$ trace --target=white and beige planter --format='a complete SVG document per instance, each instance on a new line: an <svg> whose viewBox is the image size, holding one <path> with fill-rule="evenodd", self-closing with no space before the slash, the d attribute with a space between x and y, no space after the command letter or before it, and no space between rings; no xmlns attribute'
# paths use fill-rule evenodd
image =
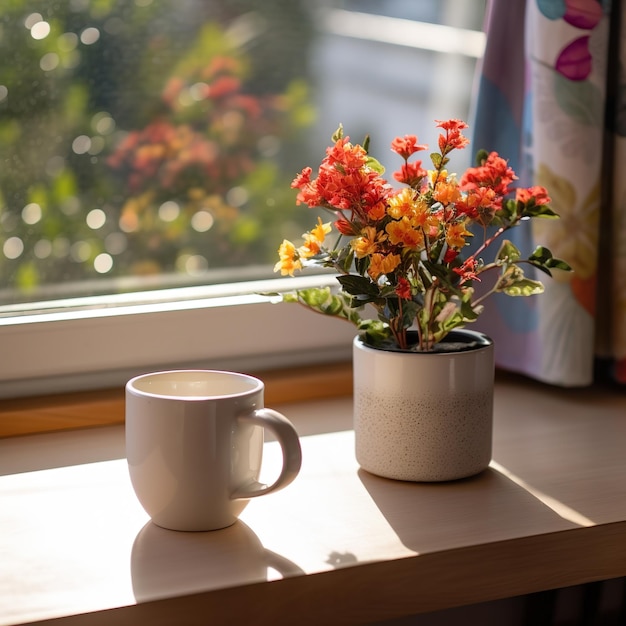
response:
<svg viewBox="0 0 626 626"><path fill-rule="evenodd" d="M448 351L431 353L393 351L369 347L356 336L353 345L354 389L354 424L357 461L363 469L377 475L398 480L431 482L453 480L472 476L484 470L490 463L492 452L494 361L493 342L484 334L460 329L447 337L458 344Z"/></svg>

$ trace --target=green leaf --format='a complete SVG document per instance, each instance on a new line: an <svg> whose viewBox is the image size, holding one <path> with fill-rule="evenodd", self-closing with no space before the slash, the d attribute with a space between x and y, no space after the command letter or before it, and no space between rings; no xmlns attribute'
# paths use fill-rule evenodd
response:
<svg viewBox="0 0 626 626"><path fill-rule="evenodd" d="M510 296L528 296L543 293L544 287L541 282L533 280L527 278L523 278L503 288L501 291Z"/></svg>
<svg viewBox="0 0 626 626"><path fill-rule="evenodd" d="M385 323L381 321L368 319L369 320L362 320L356 325L361 334L364 341L369 345L375 346L380 344L386 340L391 336L391 332L389 326Z"/></svg>
<svg viewBox="0 0 626 626"><path fill-rule="evenodd" d="M477 153L475 158L475 162L476 166L481 166L487 159L489 155L488 151L484 149L480 149Z"/></svg>
<svg viewBox="0 0 626 626"><path fill-rule="evenodd" d="M509 265L504 265L504 270L493 291L504 293L511 296L528 296L538 294L543 292L544 288L542 283L538 281L526 278L522 269L519 265L514 263Z"/></svg>
<svg viewBox="0 0 626 626"><path fill-rule="evenodd" d="M337 129L333 134L331 137L332 142L335 143L339 140L343 138L344 134L343 129L343 125L341 124L340 123Z"/></svg>
<svg viewBox="0 0 626 626"><path fill-rule="evenodd" d="M364 257L355 259L355 269L361 276L365 276L365 275L370 264L370 259L369 255ZM350 268L348 266L345 271L348 272Z"/></svg>
<svg viewBox="0 0 626 626"><path fill-rule="evenodd" d="M331 297L331 292L329 287L324 287L322 288L309 288L298 291L298 295L301 301L312 308L318 308L328 302Z"/></svg>
<svg viewBox="0 0 626 626"><path fill-rule="evenodd" d="M521 254L518 248L509 240L504 239L502 242L495 259L499 261L513 263L517 261L521 258Z"/></svg>
<svg viewBox="0 0 626 626"><path fill-rule="evenodd" d="M441 167L442 163L442 155L438 153L431 153L430 156L432 162L435 168L435 169L439 169Z"/></svg>
<svg viewBox="0 0 626 626"><path fill-rule="evenodd" d="M518 206L518 202L512 199L506 199L502 202L502 206L498 214L498 215L510 222L517 217Z"/></svg>
<svg viewBox="0 0 626 626"><path fill-rule="evenodd" d="M384 166L375 158L368 155L366 161L367 167L380 174L384 174L385 170Z"/></svg>
<svg viewBox="0 0 626 626"><path fill-rule="evenodd" d="M551 275L550 269L558 269L564 271L572 271L571 266L566 262L558 258L554 257L548 248L538 245L528 259L531 264L549 275Z"/></svg>
<svg viewBox="0 0 626 626"><path fill-rule="evenodd" d="M344 291L353 296L360 296L365 295L374 297L378 297L380 293L379 289L370 279L363 276L358 276L350 274L346 275L338 276L337 279Z"/></svg>
<svg viewBox="0 0 626 626"><path fill-rule="evenodd" d="M559 215L555 212L546 204L537 205L532 202L530 202L525 206L521 203L523 207L521 214L522 217L526 217L533 218L537 217L554 219L559 218Z"/></svg>
<svg viewBox="0 0 626 626"><path fill-rule="evenodd" d="M369 134L365 136L362 146L366 153L368 153L369 152L370 136Z"/></svg>

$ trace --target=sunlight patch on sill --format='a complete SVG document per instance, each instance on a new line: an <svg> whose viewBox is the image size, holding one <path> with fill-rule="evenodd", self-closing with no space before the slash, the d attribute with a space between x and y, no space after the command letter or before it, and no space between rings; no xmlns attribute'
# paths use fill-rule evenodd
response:
<svg viewBox="0 0 626 626"><path fill-rule="evenodd" d="M591 527L597 525L593 521L560 501L552 497L533 487L528 483L495 461L491 461L491 467L522 488L549 508L562 518L575 524L584 527Z"/></svg>

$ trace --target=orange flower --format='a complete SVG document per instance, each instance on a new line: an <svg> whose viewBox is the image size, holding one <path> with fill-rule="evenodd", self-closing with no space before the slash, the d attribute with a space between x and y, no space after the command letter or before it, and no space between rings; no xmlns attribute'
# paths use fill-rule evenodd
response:
<svg viewBox="0 0 626 626"><path fill-rule="evenodd" d="M473 235L465 227L465 222L458 222L447 225L445 234L446 242L450 247L458 250L466 245L466 237Z"/></svg>
<svg viewBox="0 0 626 626"><path fill-rule="evenodd" d="M372 255L368 271L368 273L373 280L377 280L381 275L392 273L398 266L401 260L399 255L392 254L384 255L380 253L376 253Z"/></svg>
<svg viewBox="0 0 626 626"><path fill-rule="evenodd" d="M409 218L404 217L399 220L390 222L386 227L386 231L390 242L394 245L399 245L413 249L421 249L424 245L424 238L421 230L416 230L413 226Z"/></svg>
<svg viewBox="0 0 626 626"><path fill-rule="evenodd" d="M378 251L380 243L385 240L385 235L376 230L376 228L372 226L368 226L363 229L360 236L350 241L350 245L357 258L362 258L372 255Z"/></svg>
<svg viewBox="0 0 626 626"><path fill-rule="evenodd" d="M450 181L444 180L437 183L433 193L433 198L437 201L446 206L447 206L456 202L461 198L461 193L455 180L454 179Z"/></svg>

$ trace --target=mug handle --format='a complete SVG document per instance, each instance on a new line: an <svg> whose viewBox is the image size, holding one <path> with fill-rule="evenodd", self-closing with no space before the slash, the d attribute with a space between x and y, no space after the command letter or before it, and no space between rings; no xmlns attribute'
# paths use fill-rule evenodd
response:
<svg viewBox="0 0 626 626"><path fill-rule="evenodd" d="M302 460L301 446L297 432L290 421L284 416L275 410L267 408L261 408L249 414L240 416L239 419L269 429L275 436L281 447L283 459L282 469L277 479L269 485L256 482L236 489L231 495L231 499L247 499L267 494L285 487L293 481L300 471Z"/></svg>

